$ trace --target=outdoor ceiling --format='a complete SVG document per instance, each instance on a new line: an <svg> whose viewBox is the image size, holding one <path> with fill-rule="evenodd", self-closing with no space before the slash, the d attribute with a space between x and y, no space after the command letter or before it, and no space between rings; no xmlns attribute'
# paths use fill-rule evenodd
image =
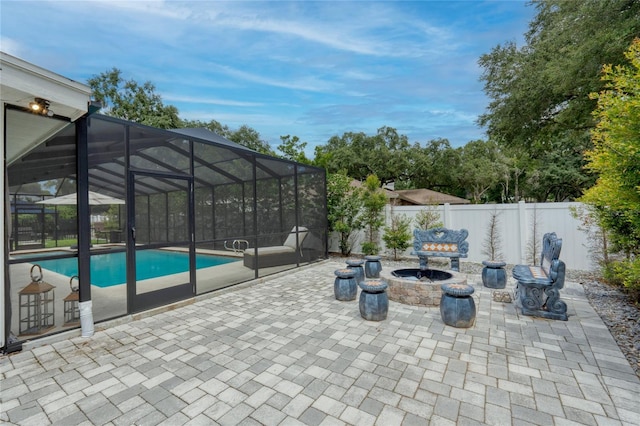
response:
<svg viewBox="0 0 640 426"><path fill-rule="evenodd" d="M88 86L71 80L0 51L0 100L3 105L7 105L7 119L5 123L5 144L7 165L10 165L22 155L40 144L58 131L71 121L75 120L87 113L90 101L91 91ZM55 118L29 113L25 113L20 110L28 110L29 104L36 98L46 99L50 103L49 108Z"/></svg>
<svg viewBox="0 0 640 426"><path fill-rule="evenodd" d="M8 109L6 114L7 120L7 135L6 139L8 142L6 148L8 164L12 164L20 155L58 132L70 123L67 121L52 119L44 116L12 109Z"/></svg>

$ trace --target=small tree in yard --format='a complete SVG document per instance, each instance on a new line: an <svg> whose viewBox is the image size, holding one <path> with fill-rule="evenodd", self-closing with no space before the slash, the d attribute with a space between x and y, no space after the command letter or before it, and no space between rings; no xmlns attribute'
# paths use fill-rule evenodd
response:
<svg viewBox="0 0 640 426"><path fill-rule="evenodd" d="M391 225L384 228L383 239L387 248L393 251L394 260L398 260L398 252L403 253L410 245L411 235L409 228L411 221L404 215L393 215L392 212Z"/></svg>
<svg viewBox="0 0 640 426"><path fill-rule="evenodd" d="M496 260L500 260L503 256L501 249L502 237L500 231L500 213L495 209L491 214L482 251L483 254L489 257L489 260L495 261Z"/></svg>
<svg viewBox="0 0 640 426"><path fill-rule="evenodd" d="M539 261L539 255L541 251L540 244L539 234L539 230L541 226L540 220L539 213L535 204L531 217L531 236L528 242L527 249L527 254L530 261L533 265L538 265Z"/></svg>
<svg viewBox="0 0 640 426"><path fill-rule="evenodd" d="M416 214L415 220L415 224L418 229L425 230L438 227L442 227L443 223L441 220L437 205L429 205L421 210Z"/></svg>
<svg viewBox="0 0 640 426"><path fill-rule="evenodd" d="M348 256L351 252L353 245L355 241L356 231L363 229L359 215L363 201L361 188L354 188L351 184L352 179L345 174L337 173L335 174L329 174L327 178L327 199L329 230L337 232L340 238L339 245L342 255Z"/></svg>
<svg viewBox="0 0 640 426"><path fill-rule="evenodd" d="M380 182L376 175L369 175L364 184L363 203L362 220L365 228L367 241L362 244L362 250L365 255L372 255L376 254L381 250L378 244L379 238L379 231L384 223L384 219L382 213L386 204L387 200L386 196L380 188Z"/></svg>

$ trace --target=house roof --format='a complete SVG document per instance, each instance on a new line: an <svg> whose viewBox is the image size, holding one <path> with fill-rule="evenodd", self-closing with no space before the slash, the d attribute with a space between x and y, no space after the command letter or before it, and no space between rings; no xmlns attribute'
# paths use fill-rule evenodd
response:
<svg viewBox="0 0 640 426"><path fill-rule="evenodd" d="M427 189L422 188L420 189L398 190L393 191L398 195L397 198L411 204L419 205L440 204L470 204L469 200L451 195Z"/></svg>

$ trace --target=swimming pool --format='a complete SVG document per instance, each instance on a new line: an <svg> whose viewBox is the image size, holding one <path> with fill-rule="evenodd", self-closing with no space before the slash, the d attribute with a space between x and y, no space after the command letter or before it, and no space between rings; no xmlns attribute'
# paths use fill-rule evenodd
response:
<svg viewBox="0 0 640 426"><path fill-rule="evenodd" d="M149 279L189 271L189 260L188 253L163 250L143 250L136 252L136 276L137 280ZM126 252L121 252L91 255L90 267L92 284L103 288L126 283ZM77 258L64 258L66 259L44 260L38 263L42 268L70 277L78 274ZM238 261L238 259L202 254L196 254L196 268L200 269Z"/></svg>

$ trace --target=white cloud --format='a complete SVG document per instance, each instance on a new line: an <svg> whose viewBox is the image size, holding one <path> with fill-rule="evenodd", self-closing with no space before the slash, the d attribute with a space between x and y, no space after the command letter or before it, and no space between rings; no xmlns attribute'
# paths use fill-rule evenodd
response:
<svg viewBox="0 0 640 426"><path fill-rule="evenodd" d="M215 119L232 127L246 124L268 135L293 134L324 144L328 135L351 131L374 132L383 125L410 130L409 137L470 138L480 132L473 123L486 104L476 59L496 44L517 37L527 29L523 3L510 2L280 1L72 1L56 0L32 2L2 2L2 50L81 82L113 67L121 69L125 78L153 82L166 103L176 104L183 118L204 120ZM24 29L37 25L47 37L25 38Z"/></svg>
<svg viewBox="0 0 640 426"><path fill-rule="evenodd" d="M218 99L204 96L198 97L193 97L174 94L166 93L162 93L163 100L167 101L191 104L205 104L226 106L245 107L259 107L264 105L263 103L251 102L238 101L222 99Z"/></svg>
<svg viewBox="0 0 640 426"><path fill-rule="evenodd" d="M272 77L268 77L264 74L253 73L233 68L229 66L218 64L209 64L218 71L234 78L260 84L290 89L311 91L318 92L330 92L336 90L337 87L335 83L322 80L314 76L306 76L302 78L290 79L283 79Z"/></svg>

